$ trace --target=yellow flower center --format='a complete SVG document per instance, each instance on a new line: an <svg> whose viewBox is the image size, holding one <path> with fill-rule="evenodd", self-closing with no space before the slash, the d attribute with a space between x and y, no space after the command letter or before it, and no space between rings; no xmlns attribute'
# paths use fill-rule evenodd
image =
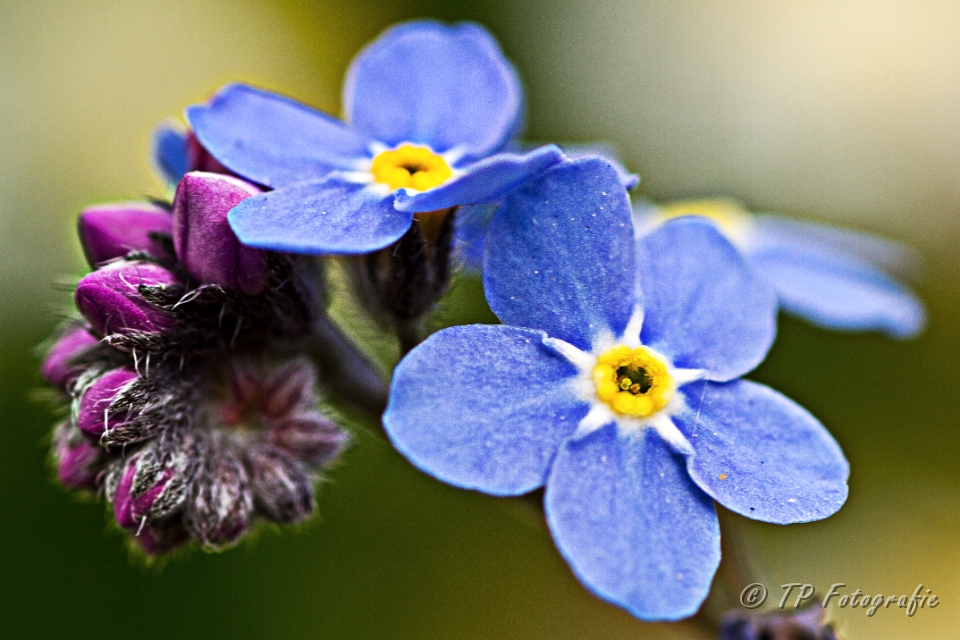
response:
<svg viewBox="0 0 960 640"><path fill-rule="evenodd" d="M407 188L419 191L424 191L443 184L452 176L452 171L444 158L427 147L404 144L395 149L381 152L373 159L371 171L376 182L389 186L391 190Z"/></svg>
<svg viewBox="0 0 960 640"><path fill-rule="evenodd" d="M655 352L645 347L631 348L625 345L619 345L606 351L600 355L593 370L593 379L598 397L616 412L623 415L641 417L649 417L663 408L670 400L676 387L665 360Z"/></svg>
<svg viewBox="0 0 960 640"><path fill-rule="evenodd" d="M727 235L736 235L749 220L749 215L740 204L733 200L721 199L701 200L677 201L665 204L660 209L660 216L665 220L687 215L698 215L712 220Z"/></svg>

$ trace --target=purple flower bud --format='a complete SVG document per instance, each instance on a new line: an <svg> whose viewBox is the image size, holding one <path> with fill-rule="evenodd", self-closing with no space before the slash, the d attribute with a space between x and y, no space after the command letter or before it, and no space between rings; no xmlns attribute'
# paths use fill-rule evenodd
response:
<svg viewBox="0 0 960 640"><path fill-rule="evenodd" d="M83 371L83 367L74 366L70 363L84 351L97 345L99 341L89 333L88 327L77 324L72 324L64 331L50 349L41 366L41 374L47 382L54 386L65 390L68 385Z"/></svg>
<svg viewBox="0 0 960 640"><path fill-rule="evenodd" d="M187 510L187 523L194 535L203 545L216 548L235 542L249 526L253 510L253 496L248 483L248 475L241 461L233 453L225 452L214 457L195 481L193 492Z"/></svg>
<svg viewBox="0 0 960 640"><path fill-rule="evenodd" d="M188 534L184 527L178 522L170 522L156 525L145 525L135 534L134 539L140 547L143 552L149 555L158 555L172 551L188 540Z"/></svg>
<svg viewBox="0 0 960 640"><path fill-rule="evenodd" d="M261 292L267 284L269 271L265 252L242 245L230 227L227 218L229 210L244 200L261 192L258 188L237 178L213 173L191 172L184 176L177 188L173 208L173 235L175 248L179 258L193 278L202 283L216 284L228 289L251 295Z"/></svg>
<svg viewBox="0 0 960 640"><path fill-rule="evenodd" d="M299 459L312 466L320 466L336 458L342 451L350 440L349 435L334 423L318 413L308 413L284 420L269 432L269 442L274 445L289 452Z"/></svg>
<svg viewBox="0 0 960 640"><path fill-rule="evenodd" d="M107 459L106 452L100 447L92 444L87 440L74 428L67 425L62 425L55 434L54 454L57 466L57 473L60 483L69 488L96 490L98 477L105 467Z"/></svg>
<svg viewBox="0 0 960 640"><path fill-rule="evenodd" d="M139 290L139 286L171 286L179 284L173 274L160 266L146 262L127 262L123 261L110 264L87 275L78 283L75 294L76 305L81 313L98 333L104 335L127 332L156 333L168 330L174 326L174 319L170 314L154 306L143 297Z"/></svg>
<svg viewBox="0 0 960 640"><path fill-rule="evenodd" d="M314 509L314 495L309 472L298 462L288 454L277 448L262 445L251 447L246 453L250 471L250 480L254 495L256 510L265 517L279 523L293 523L309 516Z"/></svg>
<svg viewBox="0 0 960 640"><path fill-rule="evenodd" d="M162 451L162 443L142 450L127 460L113 496L114 517L120 526L129 529L138 529L145 523L162 519L176 511L185 502L189 481L189 470L193 462L189 444L170 451Z"/></svg>
<svg viewBox="0 0 960 640"><path fill-rule="evenodd" d="M106 431L124 423L128 418L125 412L110 411L110 407L119 394L128 388L138 377L137 373L130 367L121 367L107 372L95 380L84 392L80 399L76 420L77 427L89 438L96 440Z"/></svg>
<svg viewBox="0 0 960 640"><path fill-rule="evenodd" d="M158 206L147 203L135 202L125 202L88 207L79 215L78 226L80 240L89 263L93 266L111 259L127 255L131 251L145 251L158 255L164 254L163 246L151 237L151 233L172 234L172 217L167 211Z"/></svg>

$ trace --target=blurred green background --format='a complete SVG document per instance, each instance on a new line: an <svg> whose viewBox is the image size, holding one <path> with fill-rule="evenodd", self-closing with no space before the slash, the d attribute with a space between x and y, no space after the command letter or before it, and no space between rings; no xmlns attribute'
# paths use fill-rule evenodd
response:
<svg viewBox="0 0 960 640"><path fill-rule="evenodd" d="M147 158L152 126L232 79L256 83L337 113L341 78L352 55L391 22L417 17L478 20L490 27L519 68L529 93L529 137L540 140L616 142L630 167L643 175L641 192L655 199L721 194L740 198L751 207L850 225L912 243L927 263L916 287L929 304L930 328L916 341L900 343L878 337L830 334L784 318L772 355L754 376L795 398L819 416L838 438L852 463L851 498L839 515L817 524L775 528L723 513L724 543L735 548L743 579L764 581L775 599L783 582L811 582L822 592L836 581L872 594L909 594L921 582L940 597L942 606L907 618L901 610L831 612L850 639L956 638L960 629L960 207L960 5L949 0L732 1L523 1L224 0L38 0L0 3L0 462L0 625L8 638L519 638L702 638L695 625L646 625L592 598L570 575L529 505L449 489L418 473L378 440L363 438L320 491L321 518L298 531L266 531L253 542L224 554L193 553L151 570L131 560L99 504L79 502L51 481L44 440L53 416L29 396L39 384L33 351L71 300L52 283L84 267L74 235L75 214L88 203L162 194Z"/></svg>

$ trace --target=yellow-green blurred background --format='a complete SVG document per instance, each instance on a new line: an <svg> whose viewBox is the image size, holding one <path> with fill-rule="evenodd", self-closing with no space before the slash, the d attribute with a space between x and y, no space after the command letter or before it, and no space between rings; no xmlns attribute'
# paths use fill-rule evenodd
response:
<svg viewBox="0 0 960 640"><path fill-rule="evenodd" d="M417 17L479 20L491 28L520 70L529 92L528 135L537 140L616 142L630 167L643 175L642 192L652 198L725 194L754 207L874 230L918 247L927 264L916 286L929 304L930 328L916 341L900 343L877 337L830 334L786 318L771 356L754 377L775 386L813 410L835 434L852 462L851 498L839 515L821 523L783 528L723 517L725 541L738 547L751 577L766 582L775 599L783 582L811 582L822 592L836 581L872 594L909 594L921 582L940 597L942 605L908 618L899 610L832 612L850 639L960 638L960 4L951 0L560 1L188 0L3 0L0 13L0 630L8 638L470 638L698 638L690 625L644 625L589 596L568 573L536 517L522 506L444 487L416 472L380 442L363 438L320 491L321 518L297 532L266 532L253 543L222 554L192 553L157 570L132 562L100 505L77 501L51 481L43 439L53 418L28 396L39 383L32 348L49 332L70 296L51 284L84 266L73 232L76 214L84 204L163 193L147 159L151 127L230 80L251 81L337 113L341 78L352 54L391 22Z"/></svg>

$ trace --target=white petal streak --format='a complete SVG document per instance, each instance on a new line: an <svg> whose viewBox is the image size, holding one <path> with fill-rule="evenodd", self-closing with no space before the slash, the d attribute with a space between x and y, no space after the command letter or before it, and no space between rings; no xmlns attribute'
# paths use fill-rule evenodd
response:
<svg viewBox="0 0 960 640"><path fill-rule="evenodd" d="M587 435L605 425L613 422L617 419L614 413L607 405L600 403L595 403L591 407L587 415L582 418L574 435L573 438L579 438Z"/></svg>
<svg viewBox="0 0 960 640"><path fill-rule="evenodd" d="M668 444L677 452L691 456L694 452L692 445L680 431L673 422L670 416L664 412L660 412L649 419L649 423Z"/></svg>
<svg viewBox="0 0 960 640"><path fill-rule="evenodd" d="M544 344L552 348L578 368L582 372L584 371L591 372L596 363L596 357L586 352L567 342L557 338L548 337L543 340Z"/></svg>

